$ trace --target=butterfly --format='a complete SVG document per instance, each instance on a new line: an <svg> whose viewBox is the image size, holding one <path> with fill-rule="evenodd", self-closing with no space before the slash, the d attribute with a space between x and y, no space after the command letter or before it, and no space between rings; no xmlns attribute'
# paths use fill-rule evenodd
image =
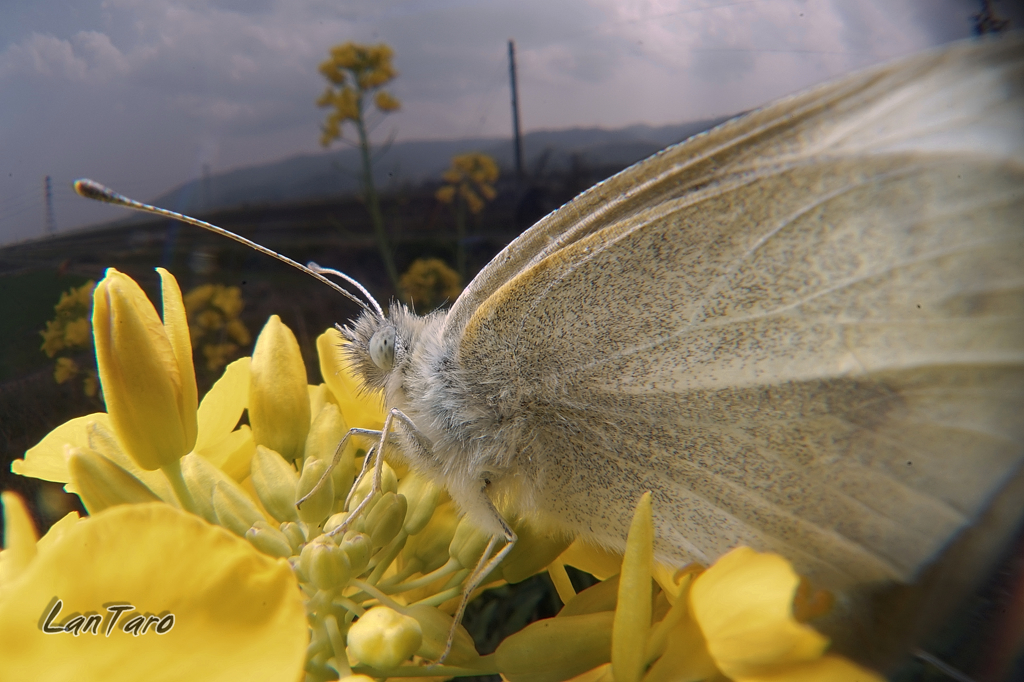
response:
<svg viewBox="0 0 1024 682"><path fill-rule="evenodd" d="M848 611L898 586L942 582L935 567L960 544L965 584L981 574L1024 512L1024 162L1024 40L1008 36L997 40L962 42L854 74L758 109L648 158L589 190L522 233L484 268L448 310L420 317L398 303L385 312L375 302L343 330L348 358L369 389L382 390L390 414L384 430L408 464L445 487L461 509L497 538L516 539L502 514L511 514L621 552L635 503L646 490L652 493L658 559L676 565L711 562L738 544L782 554L815 583L850 596ZM921 596L904 596L921 621Z"/></svg>

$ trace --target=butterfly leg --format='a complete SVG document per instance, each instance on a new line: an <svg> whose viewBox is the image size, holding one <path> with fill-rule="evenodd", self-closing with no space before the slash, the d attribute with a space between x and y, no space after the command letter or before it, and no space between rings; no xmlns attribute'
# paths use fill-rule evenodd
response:
<svg viewBox="0 0 1024 682"><path fill-rule="evenodd" d="M381 431L358 428L351 428L341 440L336 448L332 461L323 475L310 492L296 502L296 507L300 508L302 503L319 491L333 470L340 461L341 456L351 436L355 435L368 436L376 438L381 435ZM366 459L369 460L369 452Z"/></svg>
<svg viewBox="0 0 1024 682"><path fill-rule="evenodd" d="M483 581L504 559L513 548L519 538L497 510L486 493L487 485L480 489L480 494L488 509L502 529L502 538L506 543L494 556L490 556L499 538L498 534L492 536L475 568L465 582L459 605L449 632L445 648L437 662L439 664L443 663L451 651L456 631L461 622L470 599L473 593Z"/></svg>
<svg viewBox="0 0 1024 682"><path fill-rule="evenodd" d="M390 441L395 434L391 433L393 423L399 423L412 434L419 446L428 452L432 450L433 443L427 436L417 429L413 421L398 409L394 408L389 411L381 431L353 429L348 432L361 431L365 435L379 436L380 440L367 454L364 460L363 468L346 499L346 508L351 500L352 491L367 472L369 462L375 453L372 484L369 491L354 509L350 511L345 521L327 534L331 536L345 532L350 524L363 510L381 489L385 440ZM340 459L340 455L348 433L337 450L334 460L325 477ZM313 494L323 481L322 479L306 497Z"/></svg>

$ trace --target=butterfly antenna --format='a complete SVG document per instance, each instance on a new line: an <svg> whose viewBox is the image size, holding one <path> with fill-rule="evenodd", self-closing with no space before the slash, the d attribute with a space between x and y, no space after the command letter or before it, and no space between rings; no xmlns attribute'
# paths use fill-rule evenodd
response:
<svg viewBox="0 0 1024 682"><path fill-rule="evenodd" d="M306 267L313 272L321 274L331 274L340 278L347 282L358 290L370 302L380 318L385 318L382 308L363 285L349 275L337 270L320 266L316 262L309 261Z"/></svg>
<svg viewBox="0 0 1024 682"><path fill-rule="evenodd" d="M337 271L321 268L313 262L307 267L285 256L232 232L207 222L179 213L140 202L115 192L107 187L90 179L78 179L73 184L76 193L83 197L173 219L202 228L245 245L263 254L270 256L299 270L326 284L371 314L375 312L383 318L383 313L379 305L370 295L365 288L352 278ZM373 308L350 292L324 276L323 272L335 274L356 287L372 303Z"/></svg>

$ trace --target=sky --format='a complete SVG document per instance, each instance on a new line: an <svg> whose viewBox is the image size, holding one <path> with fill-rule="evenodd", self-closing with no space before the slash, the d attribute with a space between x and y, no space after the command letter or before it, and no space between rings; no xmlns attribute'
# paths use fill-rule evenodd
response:
<svg viewBox="0 0 1024 682"><path fill-rule="evenodd" d="M325 113L314 105L326 83L316 70L332 45L348 41L390 44L400 76L388 88L403 103L400 111L377 122L373 137L409 140L511 135L506 41L516 40L522 129L526 131L587 126L614 128L638 123L661 125L736 113L846 72L970 35L976 0L51 0L5 0L0 33L0 245L47 235L45 176L51 176L53 227L60 233L125 214L76 197L69 183L86 175L145 201L209 170L214 173L306 153L322 153L318 135ZM1018 27L1024 19L1017 3L1001 0L994 7Z"/></svg>

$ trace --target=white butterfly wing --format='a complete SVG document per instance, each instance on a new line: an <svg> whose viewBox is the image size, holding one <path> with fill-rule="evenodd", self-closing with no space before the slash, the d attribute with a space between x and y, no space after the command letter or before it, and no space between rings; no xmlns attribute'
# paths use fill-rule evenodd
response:
<svg viewBox="0 0 1024 682"><path fill-rule="evenodd" d="M644 490L653 490L662 557L709 562L738 543L781 552L833 588L873 580L910 580L961 530L971 523L1024 462L1024 51L1019 40L957 45L839 81L763 109L653 157L594 188L526 232L482 272L447 316L448 333L462 330L458 359L473 397L492 408L501 424L505 471L533 483L532 505L550 521L621 549L634 502Z"/></svg>

